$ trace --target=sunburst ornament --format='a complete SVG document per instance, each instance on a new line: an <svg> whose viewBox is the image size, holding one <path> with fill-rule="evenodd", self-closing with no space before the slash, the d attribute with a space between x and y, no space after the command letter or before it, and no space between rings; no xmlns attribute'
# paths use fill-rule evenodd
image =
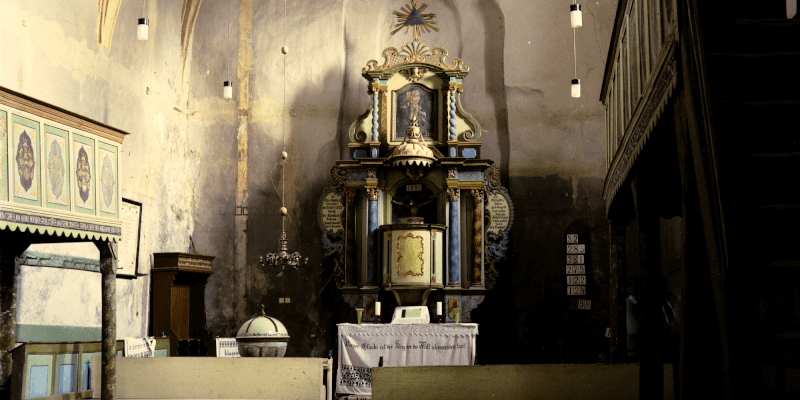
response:
<svg viewBox="0 0 800 400"><path fill-rule="evenodd" d="M429 6L424 3L419 7L419 0L412 0L410 4L402 6L400 11L395 11L394 14L397 19L397 23L392 27L395 28L390 34L393 35L405 27L407 34L410 28L416 41L419 34L423 33L423 29L429 33L432 31L440 32L438 28L434 26L436 23L435 19L436 15L432 13L423 14L422 12Z"/></svg>

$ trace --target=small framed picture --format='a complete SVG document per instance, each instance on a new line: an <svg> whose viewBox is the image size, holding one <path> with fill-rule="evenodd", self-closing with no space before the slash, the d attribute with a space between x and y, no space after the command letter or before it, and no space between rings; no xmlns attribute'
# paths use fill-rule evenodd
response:
<svg viewBox="0 0 800 400"><path fill-rule="evenodd" d="M139 261L139 248L141 229L141 218L142 204L128 199L123 198L120 209L120 217L122 221L122 239L119 243L118 248L118 254L119 254L117 275L134 277L137 276Z"/></svg>

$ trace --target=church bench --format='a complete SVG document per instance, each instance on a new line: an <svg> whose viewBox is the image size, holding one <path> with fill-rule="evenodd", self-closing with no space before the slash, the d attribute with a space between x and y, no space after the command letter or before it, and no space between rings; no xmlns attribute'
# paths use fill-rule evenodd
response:
<svg viewBox="0 0 800 400"><path fill-rule="evenodd" d="M166 358L116 358L116 399L331 399L331 360L323 358L227 358L205 357L170 357ZM100 369L92 372L93 398L101 398Z"/></svg>
<svg viewBox="0 0 800 400"><path fill-rule="evenodd" d="M444 399L448 398L469 399L531 399L535 398L555 400L609 399L622 400L639 398L639 364L529 364L522 365L448 366L380 367L372 369L372 399ZM673 390L672 365L664 364L664 399L671 399Z"/></svg>

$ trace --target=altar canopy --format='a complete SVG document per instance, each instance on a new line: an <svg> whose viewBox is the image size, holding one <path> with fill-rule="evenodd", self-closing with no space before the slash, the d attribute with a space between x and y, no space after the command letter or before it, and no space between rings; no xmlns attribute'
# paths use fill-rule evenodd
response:
<svg viewBox="0 0 800 400"><path fill-rule="evenodd" d="M378 366L382 356L384 366L439 366L474 365L476 353L475 340L478 333L478 325L473 323L464 324L431 324L409 325L359 324L338 324L339 350L339 362L336 380L337 392L361 395L371 395L372 368Z"/></svg>

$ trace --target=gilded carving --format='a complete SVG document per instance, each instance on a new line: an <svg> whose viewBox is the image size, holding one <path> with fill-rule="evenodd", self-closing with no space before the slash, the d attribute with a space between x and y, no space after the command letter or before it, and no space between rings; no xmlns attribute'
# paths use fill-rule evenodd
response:
<svg viewBox="0 0 800 400"><path fill-rule="evenodd" d="M374 179L375 177L376 179L376 170L374 169L369 169L368 172L368 178Z"/></svg>
<svg viewBox="0 0 800 400"><path fill-rule="evenodd" d="M356 191L354 190L346 190L345 193L345 200L347 204L352 204L354 200L356 193Z"/></svg>
<svg viewBox="0 0 800 400"><path fill-rule="evenodd" d="M472 279L473 285L480 285L482 272L481 267L483 247L482 224L483 217L482 212L482 201L484 197L484 189L473 189L471 192L474 198L473 215L473 275Z"/></svg>
<svg viewBox="0 0 800 400"><path fill-rule="evenodd" d="M333 181L329 186L328 189L333 189L341 187L344 183L346 179L346 171L336 166L331 168L330 174Z"/></svg>
<svg viewBox="0 0 800 400"><path fill-rule="evenodd" d="M405 235L398 237L396 248L397 256L397 271L399 276L419 276L423 275L425 262L424 255L424 237L416 235L408 231ZM409 256L405 261L403 256Z"/></svg>
<svg viewBox="0 0 800 400"><path fill-rule="evenodd" d="M425 176L426 172L424 168L416 166L406 167L405 175L414 183L417 183Z"/></svg>
<svg viewBox="0 0 800 400"><path fill-rule="evenodd" d="M410 29L415 41L421 33L434 31L439 32L438 28L434 26L436 23L436 14L432 13L422 13L429 6L425 3L419 6L419 0L411 0L410 4L402 6L400 11L393 12L397 19L397 23L393 26L394 30L390 34L391 37L405 27L407 34Z"/></svg>
<svg viewBox="0 0 800 400"><path fill-rule="evenodd" d="M378 61L374 60L370 60L362 70L362 73L384 71L396 66L404 64L417 63L422 63L432 65L440 68L445 71L454 71L469 72L469 67L463 64L462 60L458 58L454 59L452 64L448 64L445 60L448 55L447 49L439 48L435 48L431 50L424 44L415 41L405 45L399 50L393 47L385 49L382 54L385 59L384 65L378 66Z"/></svg>
<svg viewBox="0 0 800 400"><path fill-rule="evenodd" d="M449 187L448 186L447 191L448 200L452 202L456 202L459 201L460 193L460 189L457 187Z"/></svg>
<svg viewBox="0 0 800 400"><path fill-rule="evenodd" d="M367 196L369 201L377 201L378 199L378 188L367 188Z"/></svg>
<svg viewBox="0 0 800 400"><path fill-rule="evenodd" d="M457 172L455 169L452 169L448 170L448 179L457 179Z"/></svg>
<svg viewBox="0 0 800 400"><path fill-rule="evenodd" d="M425 75L428 70L424 68L420 68L415 66L407 69L403 71L406 77L410 82L415 83Z"/></svg>
<svg viewBox="0 0 800 400"><path fill-rule="evenodd" d="M498 189L502 188L500 181L500 173L497 164L493 165L486 171L485 176L486 185L489 190L494 189Z"/></svg>

